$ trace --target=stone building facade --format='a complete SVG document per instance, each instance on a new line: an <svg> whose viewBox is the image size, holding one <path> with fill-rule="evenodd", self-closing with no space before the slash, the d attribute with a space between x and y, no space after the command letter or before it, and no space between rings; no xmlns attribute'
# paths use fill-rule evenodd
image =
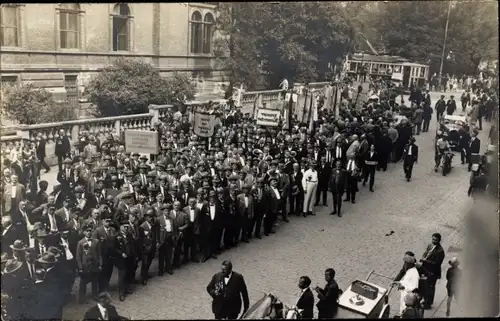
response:
<svg viewBox="0 0 500 321"><path fill-rule="evenodd" d="M29 82L65 97L76 106L84 100L83 94L86 85L91 77L101 68L110 64L119 57L145 60L151 63L165 76L175 71L186 73L193 77L199 91L215 91L227 78L227 72L213 69L213 44L216 14L215 5L207 3L65 3L54 4L31 3L27 4L1 4L1 25L0 44L1 68L0 73L2 86L20 84Z"/></svg>

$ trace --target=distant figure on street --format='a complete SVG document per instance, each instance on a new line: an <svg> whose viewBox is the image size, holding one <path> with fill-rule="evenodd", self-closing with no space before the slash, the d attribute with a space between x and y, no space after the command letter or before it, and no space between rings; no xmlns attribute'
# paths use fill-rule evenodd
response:
<svg viewBox="0 0 500 321"><path fill-rule="evenodd" d="M237 319L240 313L243 299L243 314L249 309L249 299L246 284L242 275L232 270L232 263L226 260L222 264L222 271L214 275L207 287L207 291L213 299L212 306L212 312L214 313L215 319Z"/></svg>
<svg viewBox="0 0 500 321"><path fill-rule="evenodd" d="M415 143L415 138L411 137L409 142L406 146L403 153L403 167L405 175L406 178L408 182L411 180L412 172L414 164L417 163L418 159L418 147Z"/></svg>
<svg viewBox="0 0 500 321"><path fill-rule="evenodd" d="M59 171L62 171L62 167L63 161L65 157L69 157L69 154L71 150L71 144L68 137L65 132L63 128L59 130L59 135L56 140L55 153L58 159L58 163Z"/></svg>
<svg viewBox="0 0 500 321"><path fill-rule="evenodd" d="M449 262L450 267L448 269L446 273L446 277L447 281L446 285L447 293L446 316L450 316L450 312L451 304L453 298L457 299L458 286L461 277L462 271L459 267L459 260L454 256Z"/></svg>
<svg viewBox="0 0 500 321"><path fill-rule="evenodd" d="M307 276L303 276L299 279L299 283L298 285L301 290L301 292L297 301L296 306L298 309L302 309L303 311L301 315L301 319L313 319L314 300L314 296L310 288L311 283L311 279Z"/></svg>
<svg viewBox="0 0 500 321"><path fill-rule="evenodd" d="M443 115L447 105L445 101L444 100L445 96L443 95L441 95L440 99L436 102L435 107L436 112L437 116L437 121L439 122L441 119Z"/></svg>
<svg viewBox="0 0 500 321"><path fill-rule="evenodd" d="M50 171L50 167L46 164L45 160L46 154L46 141L43 137L41 132L39 132L37 136L38 142L37 140L36 147L36 154L39 161L38 175L40 173L42 166L45 170L45 173L48 173Z"/></svg>
<svg viewBox="0 0 500 321"><path fill-rule="evenodd" d="M318 319L330 319L334 318L336 314L338 309L338 305L337 301L340 293L338 285L334 278L335 278L335 271L332 267L325 270L325 280L327 283L324 289L321 289L318 285L313 289L317 292L318 300L319 300L316 305L318 309Z"/></svg>
<svg viewBox="0 0 500 321"><path fill-rule="evenodd" d="M451 95L449 100L448 101L446 105L446 109L447 115L453 115L457 108L455 100L453 95Z"/></svg>

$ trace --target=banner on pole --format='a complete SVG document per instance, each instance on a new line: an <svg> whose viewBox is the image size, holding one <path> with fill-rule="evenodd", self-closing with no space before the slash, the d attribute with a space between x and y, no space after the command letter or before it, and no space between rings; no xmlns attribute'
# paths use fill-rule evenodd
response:
<svg viewBox="0 0 500 321"><path fill-rule="evenodd" d="M206 113L205 113L198 112L194 113L194 121L193 130L196 135L202 137L209 137L213 136L214 132L215 122L215 115Z"/></svg>
<svg viewBox="0 0 500 321"><path fill-rule="evenodd" d="M257 125L264 126L271 126L275 127L279 125L279 121L281 113L281 111L280 110L259 108L258 110L257 108Z"/></svg>
<svg viewBox="0 0 500 321"><path fill-rule="evenodd" d="M134 130L125 130L125 148L126 152L148 154L158 154L159 150L158 132L154 131Z"/></svg>

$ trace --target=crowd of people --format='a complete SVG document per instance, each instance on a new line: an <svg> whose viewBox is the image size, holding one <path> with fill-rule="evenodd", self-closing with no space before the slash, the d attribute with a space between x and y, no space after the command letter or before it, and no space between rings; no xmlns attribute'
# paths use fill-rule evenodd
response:
<svg viewBox="0 0 500 321"><path fill-rule="evenodd" d="M138 283L147 286L153 260L158 259L158 275L173 274L174 270L189 262L204 262L241 243L272 236L279 216L285 224L289 222L289 215L306 216L315 215L315 205L327 205L327 194L332 193L331 215L342 216L344 202L356 203L360 183L374 193L376 172L387 170L389 163L402 160L407 181L411 181L413 165L418 161L418 149L413 136L428 130L430 117L425 116L431 102L428 92L411 97L411 116L398 121L393 111L404 108L388 101L371 100L365 103L361 111L345 107L341 107L340 118L336 118L333 111L321 108L311 132L306 124L294 120L290 129L285 126L266 128L257 126L253 118L236 110L226 113L215 111L220 121L212 138L202 138L194 135L187 114L172 110L151 129L158 132L160 151L157 156L126 152L123 138L109 135L103 142L84 130L73 145L62 129L57 137L55 154L58 159L57 183L49 193L49 182L39 179L41 169L50 170L45 161L45 141L40 134L34 143L17 146L9 155L4 155L2 185L2 295L6 295L3 313L14 319L61 318L63 308L69 301L74 282L78 279L78 302L85 303L88 283L94 298L107 291L114 270L118 271L118 297L122 302Z"/></svg>

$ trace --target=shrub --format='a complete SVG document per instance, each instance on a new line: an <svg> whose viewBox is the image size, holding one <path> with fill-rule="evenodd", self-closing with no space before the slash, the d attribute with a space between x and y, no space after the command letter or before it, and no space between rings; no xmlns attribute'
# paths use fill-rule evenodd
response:
<svg viewBox="0 0 500 321"><path fill-rule="evenodd" d="M4 94L5 99L3 103L4 110L8 115L22 124L28 125L32 124L52 122L56 122L74 119L76 118L75 112L68 102L57 102L49 91L42 88L38 88L31 84L27 84L17 87L12 87L6 88Z"/></svg>
<svg viewBox="0 0 500 321"><path fill-rule="evenodd" d="M149 104L165 104L172 103L177 97L183 101L193 99L195 91L189 78L179 74L175 74L170 79L161 77L158 71L149 63L130 59L120 58L110 66L103 69L90 81L86 89L86 93L89 97L89 101L96 107L95 116L103 117L136 114L141 113L147 113Z"/></svg>

